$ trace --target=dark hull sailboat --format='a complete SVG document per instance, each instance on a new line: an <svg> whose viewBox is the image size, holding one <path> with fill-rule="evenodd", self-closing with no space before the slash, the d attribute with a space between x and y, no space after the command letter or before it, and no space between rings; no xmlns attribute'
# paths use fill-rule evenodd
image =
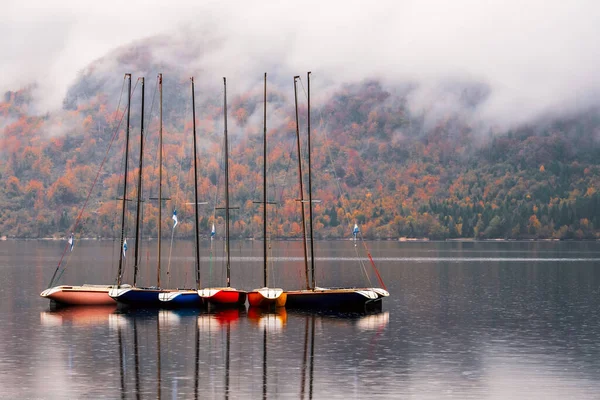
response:
<svg viewBox="0 0 600 400"><path fill-rule="evenodd" d="M231 279L230 272L230 253L229 214L230 210L229 201L229 171L227 123L227 104L226 77L223 78L224 88L224 141L225 169L225 223L226 255L226 270L227 276L226 287L219 287L198 289L198 295L209 305L216 307L238 307L245 306L247 295L246 291L236 289L231 287L230 283Z"/></svg>
<svg viewBox="0 0 600 400"><path fill-rule="evenodd" d="M383 298L390 295L385 289L375 288L321 288L316 286L315 277L315 265L313 233L311 160L310 100L310 72L307 73L307 80L308 114L307 119L308 129L307 139L308 167L308 193L310 248L311 260L311 282L309 282L308 257L305 243L304 248L305 265L306 277L306 289L300 290L286 291L287 295L286 307L290 309L301 309L315 311L353 311L358 312L381 309ZM303 204L302 174L300 144L297 108L297 81L298 77L294 77L294 86L296 105L296 121L300 186L301 201ZM302 236L306 244L306 234Z"/></svg>
<svg viewBox="0 0 600 400"><path fill-rule="evenodd" d="M316 288L307 290L287 291L287 300L286 307L290 309L302 309L318 311L338 311L357 312L380 309L382 305L381 299L375 291L369 289L359 288Z"/></svg>

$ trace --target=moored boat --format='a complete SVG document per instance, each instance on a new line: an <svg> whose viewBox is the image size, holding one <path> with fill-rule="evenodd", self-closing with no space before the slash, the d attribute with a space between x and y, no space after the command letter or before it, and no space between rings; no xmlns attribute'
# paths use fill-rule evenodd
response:
<svg viewBox="0 0 600 400"><path fill-rule="evenodd" d="M310 72L307 72L307 81L308 112L307 121L308 187L309 225L311 263L310 273L311 278L309 283L308 256L306 244L306 235L303 235L306 278L306 289L286 291L287 297L286 307L292 309L302 309L318 311L360 311L381 309L382 305L382 298L389 296L388 290L377 288L321 288L316 286L315 273L315 259L313 233L313 224L311 154L310 101ZM294 87L296 103L296 130L297 136L301 202L303 199L301 157L297 109L297 83L298 75L294 79ZM355 225L355 236L358 229Z"/></svg>
<svg viewBox="0 0 600 400"><path fill-rule="evenodd" d="M41 296L62 305L112 305L117 304L115 300L109 296L109 290L116 286L110 285L60 285L45 290L39 295Z"/></svg>
<svg viewBox="0 0 600 400"><path fill-rule="evenodd" d="M225 225L226 279L226 287L217 287L198 289L198 295L210 305L217 307L236 307L245 306L247 295L246 291L236 289L231 287L230 241L229 224L230 219L229 192L229 171L227 123L227 111L226 78L223 78L224 88L224 156L225 166L224 170L225 180Z"/></svg>
<svg viewBox="0 0 600 400"><path fill-rule="evenodd" d="M344 311L349 312L354 311L358 312L368 310L374 310L381 307L380 297L374 290L365 288L325 288L315 287L314 289L290 291L287 291L287 302L286 307L293 309L302 309L318 311Z"/></svg>
<svg viewBox="0 0 600 400"><path fill-rule="evenodd" d="M270 288L268 284L268 276L267 225L267 206L269 203L267 200L267 140L266 117L266 84L267 75L265 72L264 79L264 121L263 144L263 201L261 202L263 205L263 281L264 287L248 292L248 300L250 307L270 308L277 307L283 307L286 303L287 296L283 289L277 288Z"/></svg>
<svg viewBox="0 0 600 400"><path fill-rule="evenodd" d="M198 295L213 305L227 305L236 306L243 305L245 302L248 294L244 291L240 290L230 287L222 287L220 288L206 288L197 290Z"/></svg>
<svg viewBox="0 0 600 400"><path fill-rule="evenodd" d="M103 304L97 305L90 305L86 304L86 307L75 307L69 306L52 308L48 311L44 311L40 313L40 321L42 325L55 326L66 324L71 324L74 326L84 326L99 325L109 323L117 307L117 303L107 305Z"/></svg>
<svg viewBox="0 0 600 400"><path fill-rule="evenodd" d="M62 272L58 273L62 265L63 258L67 252L72 252L75 243L75 238L72 232L64 251L61 260L55 270L49 285L49 288L40 293L41 297L49 299L53 303L61 305L115 305L116 301L109 296L109 290L116 286L110 285L64 285L52 286L55 282L60 280L60 276L64 273L66 267L63 267ZM131 102L131 74L128 73L124 75L128 82L127 89L128 93L127 112L126 142L125 147L125 159L128 160L129 136L130 106ZM125 174L123 202L123 211L125 204L125 198L127 187L127 162L125 162ZM123 239L124 211L121 223L122 228L121 247L124 245ZM122 256L119 262L121 269ZM102 169L102 166L97 173L99 174ZM79 212L81 217L83 209Z"/></svg>
<svg viewBox="0 0 600 400"><path fill-rule="evenodd" d="M194 289L161 289L161 255L162 195L162 107L163 101L162 74L158 74L158 84L160 96L159 156L159 166L158 227L158 249L157 272L157 287L137 287L138 252L140 217L141 200L143 147L144 140L143 136L144 96L144 78L142 78L142 113L140 149L140 161L138 175L138 203L136 223L136 238L134 280L133 287L118 287L110 290L108 294L120 304L136 308L162 308L197 307L202 306L203 301ZM174 228L177 223L176 214L174 214Z"/></svg>

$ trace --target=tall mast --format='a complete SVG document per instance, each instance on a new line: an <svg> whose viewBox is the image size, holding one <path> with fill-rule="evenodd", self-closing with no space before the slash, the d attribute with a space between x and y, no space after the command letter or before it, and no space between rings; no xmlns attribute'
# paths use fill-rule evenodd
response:
<svg viewBox="0 0 600 400"><path fill-rule="evenodd" d="M227 287L230 287L230 244L229 221L230 217L229 212L229 188L228 147L227 124L227 106L226 83L226 79L227 78L223 77L224 87L224 143L225 151L224 149L225 157L225 213L226 243L226 255Z"/></svg>
<svg viewBox="0 0 600 400"><path fill-rule="evenodd" d="M265 71L264 78L264 123L263 146L263 226L263 243L264 265L263 269L264 283L264 287L268 287L267 258L267 176L267 139L266 116L266 109L267 105L266 98L267 78L267 74Z"/></svg>
<svg viewBox="0 0 600 400"><path fill-rule="evenodd" d="M128 73L124 75L128 80L128 94L126 130L126 140L125 159L124 182L122 205L121 231L120 250L120 254L118 270L117 282L117 286L121 285L122 278L123 262L123 252L125 228L126 197L127 193L128 158L129 144L130 111L131 95L131 75L132 74Z"/></svg>
<svg viewBox="0 0 600 400"><path fill-rule="evenodd" d="M307 143L308 151L308 176L309 212L310 241L311 267L311 276L312 280L311 284L313 289L316 287L315 278L315 264L313 232L313 224L312 201L312 193L311 170L311 148L310 109L310 76L311 72L309 71L307 74L307 94L308 102L307 123L308 139Z"/></svg>
<svg viewBox="0 0 600 400"><path fill-rule="evenodd" d="M197 289L200 289L200 267L199 244L198 209L198 191L197 156L196 132L195 109L194 81L195 79L191 76L192 102L193 124L193 146L194 168L194 183L195 205L195 239L196 271L196 277Z"/></svg>
<svg viewBox="0 0 600 400"><path fill-rule="evenodd" d="M137 195L136 225L135 238L135 253L133 286L135 287L137 283L137 277L139 266L138 260L140 237L140 211L141 207L142 185L143 154L144 136L144 106L145 80L143 76L141 79L141 90L142 94L141 107L141 124L140 145L139 168L138 174Z"/></svg>
<svg viewBox="0 0 600 400"><path fill-rule="evenodd" d="M300 199L302 218L303 247L304 253L305 274L306 282L306 289L310 289L309 278L308 260L307 249L307 239L306 230L305 209L304 201L303 180L301 161L301 155L299 127L298 107L297 92L297 79L300 77L295 75L294 80L295 109L296 117L296 134L297 140L299 180L300 195Z"/></svg>
<svg viewBox="0 0 600 400"><path fill-rule="evenodd" d="M157 275L157 287L161 288L160 287L161 269L161 234L162 212L162 147L163 149L162 141L163 119L163 101L162 78L162 73L158 74L159 83L159 91L160 95L159 100L160 105L159 140L159 184L158 207L158 252Z"/></svg>

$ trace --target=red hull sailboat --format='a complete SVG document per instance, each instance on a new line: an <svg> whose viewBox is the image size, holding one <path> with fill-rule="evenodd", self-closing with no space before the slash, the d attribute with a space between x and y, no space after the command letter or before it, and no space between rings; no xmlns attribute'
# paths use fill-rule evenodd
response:
<svg viewBox="0 0 600 400"><path fill-rule="evenodd" d="M230 217L229 196L229 172L227 124L227 107L226 84L226 77L223 78L224 86L224 138L225 170L225 210L226 266L227 280L226 287L206 288L198 290L198 295L206 302L210 305L217 306L235 306L240 307L245 305L247 294L245 291L236 289L231 287L230 266L230 246L229 221Z"/></svg>

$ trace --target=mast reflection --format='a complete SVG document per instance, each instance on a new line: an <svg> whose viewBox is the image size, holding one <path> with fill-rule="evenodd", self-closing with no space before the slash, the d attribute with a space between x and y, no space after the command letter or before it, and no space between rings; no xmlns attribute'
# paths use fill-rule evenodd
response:
<svg viewBox="0 0 600 400"><path fill-rule="evenodd" d="M248 311L248 319L262 329L263 333L263 366L262 376L263 380L262 385L262 398L266 400L268 389L268 360L267 353L268 333L280 333L287 322L287 311L283 308L266 309L255 307L250 307Z"/></svg>
<svg viewBox="0 0 600 400"><path fill-rule="evenodd" d="M314 347L315 325L316 314L305 316L305 331L303 355L301 373L301 383L300 398L304 400L306 393L306 388L307 384L306 381L307 363L308 365L308 399L312 399L313 395L314 358ZM310 341L309 338L309 329L310 331Z"/></svg>
<svg viewBox="0 0 600 400"><path fill-rule="evenodd" d="M200 343L200 336L201 332L208 333L219 333L224 331L225 335L225 354L224 383L224 398L229 399L231 394L230 389L230 378L231 360L230 356L231 350L231 328L237 324L240 317L245 314L245 308L221 308L212 310L213 312L199 314L197 321L196 338L195 381L194 398L198 399L198 391L200 368L200 353L199 349Z"/></svg>

